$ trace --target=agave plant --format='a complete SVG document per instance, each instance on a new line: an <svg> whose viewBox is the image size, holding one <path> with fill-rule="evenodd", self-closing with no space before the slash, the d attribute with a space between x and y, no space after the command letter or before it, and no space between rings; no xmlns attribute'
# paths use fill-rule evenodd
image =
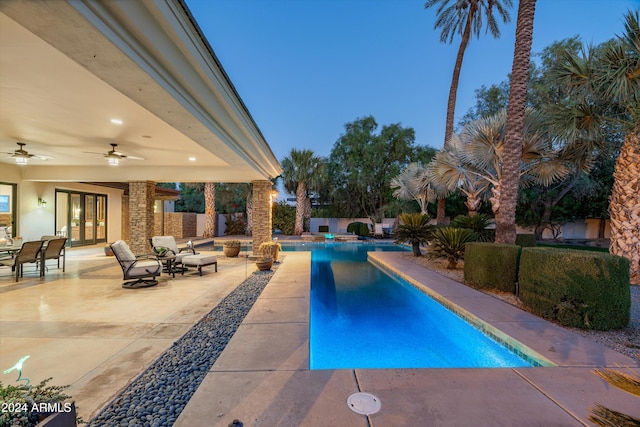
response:
<svg viewBox="0 0 640 427"><path fill-rule="evenodd" d="M475 216L464 215L460 215L454 218L451 224L453 227L460 228L469 229L473 231L477 234L477 241L486 242L493 242L495 235L495 230L486 228L494 222L489 215L484 214L474 215Z"/></svg>
<svg viewBox="0 0 640 427"><path fill-rule="evenodd" d="M430 247L427 253L427 257L431 259L436 258L445 258L448 260L447 269L455 269L459 260L464 258L465 247L466 243L476 241L478 235L470 229L451 227L444 227L435 230L431 233L432 237Z"/></svg>
<svg viewBox="0 0 640 427"><path fill-rule="evenodd" d="M414 256L418 257L422 255L420 248L420 244L426 244L431 237L431 233L433 229L433 225L429 224L430 219L429 215L418 213L404 213L399 215L400 224L399 224L394 233L395 239L396 237L395 243L400 244L407 242L409 242L412 246Z"/></svg>

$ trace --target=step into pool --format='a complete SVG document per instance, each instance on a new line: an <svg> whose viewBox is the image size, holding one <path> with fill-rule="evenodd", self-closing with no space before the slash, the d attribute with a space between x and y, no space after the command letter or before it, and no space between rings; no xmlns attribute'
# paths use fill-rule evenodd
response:
<svg viewBox="0 0 640 427"><path fill-rule="evenodd" d="M492 368L533 366L530 362L496 341L404 280L386 273L367 262L367 252L373 250L403 250L404 248L393 245L326 244L313 246L312 253L310 335L310 369L397 368Z"/></svg>

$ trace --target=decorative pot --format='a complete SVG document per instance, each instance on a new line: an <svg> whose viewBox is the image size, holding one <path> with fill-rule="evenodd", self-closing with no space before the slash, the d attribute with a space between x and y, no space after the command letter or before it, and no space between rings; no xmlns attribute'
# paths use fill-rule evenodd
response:
<svg viewBox="0 0 640 427"><path fill-rule="evenodd" d="M223 251L226 257L237 257L242 247L238 246L223 246Z"/></svg>
<svg viewBox="0 0 640 427"><path fill-rule="evenodd" d="M273 262L272 260L258 260L257 262L256 260L256 265L260 271L266 271L271 269Z"/></svg>

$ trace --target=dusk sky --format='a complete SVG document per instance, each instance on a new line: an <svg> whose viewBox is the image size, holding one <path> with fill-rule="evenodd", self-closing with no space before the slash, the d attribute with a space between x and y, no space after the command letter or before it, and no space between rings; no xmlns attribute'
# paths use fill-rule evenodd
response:
<svg viewBox="0 0 640 427"><path fill-rule="evenodd" d="M384 124L399 123L416 131L416 144L440 148L443 142L448 92L460 38L456 37L451 45L439 42L439 31L433 29L437 10L424 8L424 0L187 0L188 5L230 78L279 161L293 148L313 150L317 155L328 156L334 143L344 131L344 124L368 115L374 115L380 129ZM553 42L577 35L586 43L598 44L622 33L624 11L640 7L640 0L537 0L532 53L538 52ZM518 1L514 0L510 24L500 25L501 37L497 40L483 33L480 39L473 39L468 46L463 63L456 110L456 122L473 106L475 89L503 81L511 71Z"/></svg>

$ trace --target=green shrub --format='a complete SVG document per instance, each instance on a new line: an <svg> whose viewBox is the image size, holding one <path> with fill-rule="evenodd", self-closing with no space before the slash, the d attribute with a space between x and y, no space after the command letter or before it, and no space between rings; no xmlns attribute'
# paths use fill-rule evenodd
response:
<svg viewBox="0 0 640 427"><path fill-rule="evenodd" d="M622 257L603 253L551 248L523 248L519 267L520 298L525 305L542 317L558 321L564 325L589 329L606 330L626 327L630 319L630 292L629 261Z"/></svg>
<svg viewBox="0 0 640 427"><path fill-rule="evenodd" d="M225 235L240 235L245 234L245 226L244 221L240 218L236 218L229 214L225 215Z"/></svg>
<svg viewBox="0 0 640 427"><path fill-rule="evenodd" d="M535 234L517 234L516 237L515 244L522 247L535 247L536 245L536 239Z"/></svg>
<svg viewBox="0 0 640 427"><path fill-rule="evenodd" d="M429 222L430 218L428 215L419 213L404 213L399 215L400 222L394 234L396 244L402 244L406 242L412 245L413 254L417 257L421 256L420 246L427 243L430 238L433 227Z"/></svg>
<svg viewBox="0 0 640 427"><path fill-rule="evenodd" d="M432 238L427 255L428 258L446 258L448 261L447 269L456 269L458 260L465 258L464 257L466 243L475 241L477 237L476 233L469 229L449 227L435 229L432 233Z"/></svg>
<svg viewBox="0 0 640 427"><path fill-rule="evenodd" d="M465 252L464 275L465 283L476 288L485 289L497 289L515 294L516 292L516 283L518 279L518 265L521 247L514 245L483 242L472 242L466 244Z"/></svg>
<svg viewBox="0 0 640 427"><path fill-rule="evenodd" d="M477 236L477 241L484 242L493 242L495 239L495 229L486 228L492 224L493 220L489 215L483 214L477 214L472 216L466 215L460 215L454 218L450 225L453 227L469 229L475 232Z"/></svg>
<svg viewBox="0 0 640 427"><path fill-rule="evenodd" d="M280 230L283 235L293 235L295 226L295 207L289 205L284 201L280 201L272 204L272 225L274 230Z"/></svg>
<svg viewBox="0 0 640 427"><path fill-rule="evenodd" d="M356 234L357 235L363 237L368 237L370 234L370 230L368 224L361 222L356 222L358 221L348 224L347 228L347 232Z"/></svg>
<svg viewBox="0 0 640 427"><path fill-rule="evenodd" d="M47 403L59 403L65 407L72 404L69 401L70 397L62 392L70 386L54 386L46 384L53 379L48 378L35 385L10 385L4 386L0 381L0 402L11 405L12 411L6 411L3 405L3 410L0 414L0 426L25 427L32 427L40 424L40 416L45 417L50 414L31 410L34 404Z"/></svg>

